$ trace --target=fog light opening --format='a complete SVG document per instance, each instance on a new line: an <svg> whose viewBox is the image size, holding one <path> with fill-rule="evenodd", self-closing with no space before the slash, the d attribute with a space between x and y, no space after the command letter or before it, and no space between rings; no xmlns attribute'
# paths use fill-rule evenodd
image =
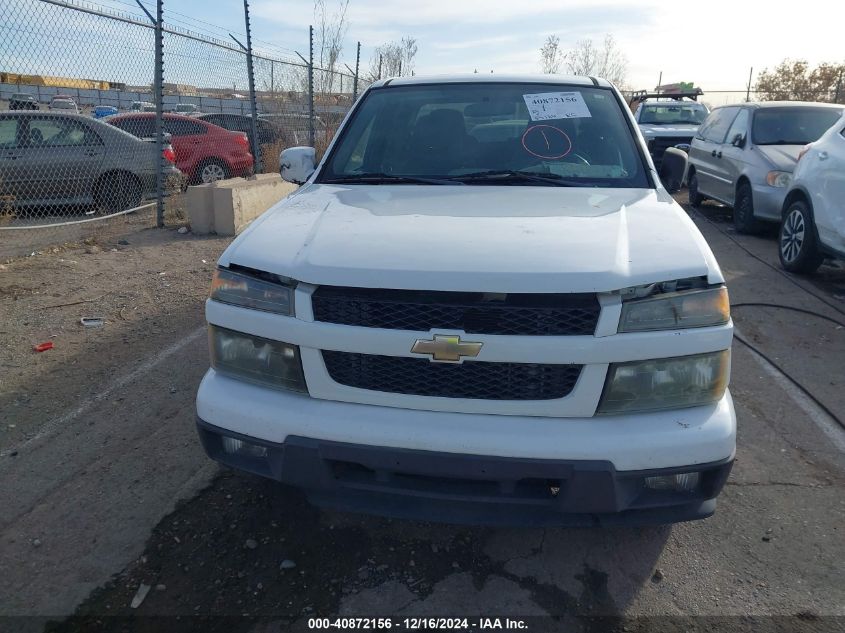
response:
<svg viewBox="0 0 845 633"><path fill-rule="evenodd" d="M666 491L687 492L695 491L698 487L700 482L701 476L700 472L691 472L687 473L680 473L673 475L646 477L644 482L646 488L654 490Z"/></svg>
<svg viewBox="0 0 845 633"><path fill-rule="evenodd" d="M221 436L223 450L226 454L257 458L265 457L267 453L266 447L261 446L230 437Z"/></svg>

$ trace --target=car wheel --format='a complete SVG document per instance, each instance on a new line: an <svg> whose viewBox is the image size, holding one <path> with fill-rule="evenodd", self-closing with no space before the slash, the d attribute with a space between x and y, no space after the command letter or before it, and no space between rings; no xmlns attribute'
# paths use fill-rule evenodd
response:
<svg viewBox="0 0 845 633"><path fill-rule="evenodd" d="M97 182L94 189L94 200L96 205L109 213L115 213L139 206L143 198L143 194L141 184L137 177L132 174L124 172L114 172L103 175Z"/></svg>
<svg viewBox="0 0 845 633"><path fill-rule="evenodd" d="M753 203L752 190L749 183L743 182L738 187L733 209L733 220L736 230L740 233L752 234L758 232L760 227L759 221L754 218L753 211Z"/></svg>
<svg viewBox="0 0 845 633"><path fill-rule="evenodd" d="M696 172L693 171L688 180L688 202L691 207L697 208L704 202L705 198L699 193L697 176Z"/></svg>
<svg viewBox="0 0 845 633"><path fill-rule="evenodd" d="M819 251L811 212L806 204L799 200L791 203L787 209L780 227L779 236L779 258L784 269L791 272L802 273L812 273L820 266L824 259L824 255Z"/></svg>
<svg viewBox="0 0 845 633"><path fill-rule="evenodd" d="M198 180L203 183L208 183L224 179L229 178L228 168L222 161L215 159L208 159L201 164L198 173Z"/></svg>

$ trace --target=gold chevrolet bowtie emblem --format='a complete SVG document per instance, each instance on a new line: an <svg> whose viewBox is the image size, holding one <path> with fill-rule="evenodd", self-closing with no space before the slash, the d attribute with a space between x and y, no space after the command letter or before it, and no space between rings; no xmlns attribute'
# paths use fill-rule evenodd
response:
<svg viewBox="0 0 845 633"><path fill-rule="evenodd" d="M454 335L434 335L433 340L417 339L411 350L414 353L431 355L431 360L445 362L460 362L462 357L477 357L483 344L479 342L461 342L460 336Z"/></svg>

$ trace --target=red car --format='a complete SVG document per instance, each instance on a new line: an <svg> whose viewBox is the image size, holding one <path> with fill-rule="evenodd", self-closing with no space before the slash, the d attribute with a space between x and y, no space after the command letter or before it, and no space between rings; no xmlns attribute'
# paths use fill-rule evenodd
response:
<svg viewBox="0 0 845 633"><path fill-rule="evenodd" d="M245 133L230 131L197 118L173 114L164 114L164 131L172 136L170 140L175 152L175 164L186 176L190 184L205 183L227 178L252 175L254 160L249 150L249 142ZM128 113L109 117L106 122L140 138L155 138L155 113Z"/></svg>

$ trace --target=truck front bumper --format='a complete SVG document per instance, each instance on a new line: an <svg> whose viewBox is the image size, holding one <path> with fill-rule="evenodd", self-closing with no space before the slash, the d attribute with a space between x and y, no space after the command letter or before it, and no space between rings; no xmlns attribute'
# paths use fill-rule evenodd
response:
<svg viewBox="0 0 845 633"><path fill-rule="evenodd" d="M266 389L227 378L209 370L197 396L199 434L208 455L219 462L300 488L315 505L395 517L461 523L501 525L640 525L668 523L705 518L714 512L716 499L729 475L735 451L735 415L729 394L712 406L647 414L585 418L552 418L431 412L318 400L304 395ZM645 478L699 472L699 483L692 491L658 490L647 487ZM246 450L235 452L226 437L241 441Z"/></svg>

